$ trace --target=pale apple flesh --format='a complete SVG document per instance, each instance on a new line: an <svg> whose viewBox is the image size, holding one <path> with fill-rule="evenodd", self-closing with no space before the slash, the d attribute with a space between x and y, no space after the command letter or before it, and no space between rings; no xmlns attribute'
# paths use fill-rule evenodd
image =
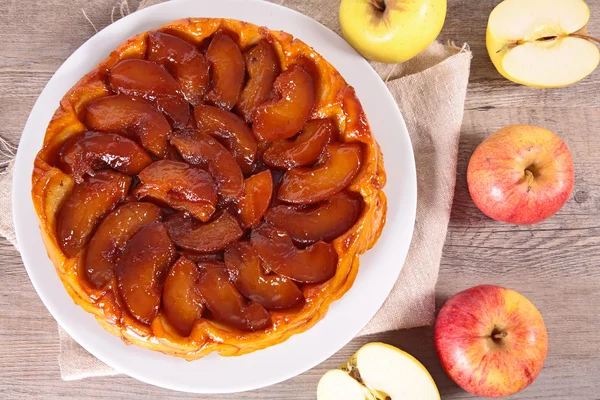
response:
<svg viewBox="0 0 600 400"><path fill-rule="evenodd" d="M548 343L547 331L541 315L535 306L522 295L512 290L497 286L481 285L461 292L449 299L440 311L436 322L434 339L437 353L444 370L458 385L468 392L484 397L504 397L519 392L531 384L541 371L547 353Z"/></svg>
<svg viewBox="0 0 600 400"><path fill-rule="evenodd" d="M505 0L494 9L489 18L487 33L487 48L492 61L500 73L508 79L517 83L537 87L553 88L566 86L584 78L593 72L600 62L600 51L592 41L597 40L584 33L590 16L589 9L583 0Z"/></svg>
<svg viewBox="0 0 600 400"><path fill-rule="evenodd" d="M404 62L420 53L437 38L442 28L445 20L447 5L445 0L341 0L339 15L342 32L346 40L360 53L368 59L381 62L390 63Z"/></svg>
<svg viewBox="0 0 600 400"><path fill-rule="evenodd" d="M392 346L381 343L370 343L358 350L340 370L329 371L320 380L317 391L317 400L379 400L392 399L439 400L440 396L434 381L423 365L412 356Z"/></svg>
<svg viewBox="0 0 600 400"><path fill-rule="evenodd" d="M493 219L504 222L524 225L538 223L552 216L561 209L571 196L574 184L574 169L570 153L565 143L554 133L541 127L522 125L513 125L504 128L493 134L480 144L471 157L467 171L467 181L470 194L476 206L485 214Z"/></svg>

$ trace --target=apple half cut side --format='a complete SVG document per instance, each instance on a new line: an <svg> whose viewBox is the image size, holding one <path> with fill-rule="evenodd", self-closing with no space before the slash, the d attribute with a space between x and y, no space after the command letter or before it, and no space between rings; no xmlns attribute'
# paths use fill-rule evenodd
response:
<svg viewBox="0 0 600 400"><path fill-rule="evenodd" d="M320 380L317 390L317 400L378 400L395 399L418 400L439 400L440 396L433 379L424 366L417 360L407 353L387 344L377 342L367 344L359 349L340 369L328 371Z"/></svg>
<svg viewBox="0 0 600 400"><path fill-rule="evenodd" d="M589 9L583 0L505 0L494 9L489 17L486 40L488 52L493 63L499 72L508 79L519 84L542 88L557 88L569 85L583 79L594 71L600 62L600 51L594 42L599 40L585 34L590 15Z"/></svg>

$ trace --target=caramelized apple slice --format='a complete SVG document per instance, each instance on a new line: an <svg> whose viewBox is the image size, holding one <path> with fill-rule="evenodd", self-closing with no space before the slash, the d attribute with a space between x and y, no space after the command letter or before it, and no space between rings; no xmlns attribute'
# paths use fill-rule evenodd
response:
<svg viewBox="0 0 600 400"><path fill-rule="evenodd" d="M217 198L216 186L211 176L205 171L197 167L191 166L183 162L167 160L160 160L150 165L139 174L140 183L133 192L139 200L147 196L164 203L177 210L188 212L196 218L202 221L208 221L215 211Z"/></svg>
<svg viewBox="0 0 600 400"><path fill-rule="evenodd" d="M88 241L101 218L123 201L127 195L131 182L131 178L112 170L101 170L96 172L94 176L86 177L83 183L77 184L63 206L58 216L57 229L58 239L64 253L69 257L75 257Z"/></svg>
<svg viewBox="0 0 600 400"><path fill-rule="evenodd" d="M236 220L229 212L224 212L211 222L202 224L183 214L177 214L168 218L166 222L170 237L179 247L196 252L206 253L210 253L222 250L231 243L238 240L242 236L243 232Z"/></svg>
<svg viewBox="0 0 600 400"><path fill-rule="evenodd" d="M161 66L149 61L138 59L128 59L120 62L111 69L108 80L113 92L144 98L152 103L165 114L175 128L182 128L186 126L190 118L189 104L185 99L180 91L178 82Z"/></svg>
<svg viewBox="0 0 600 400"><path fill-rule="evenodd" d="M267 102L256 108L254 116L253 132L257 138L268 141L275 141L287 139L300 131L310 115L316 100L316 95L311 76L299 65L293 64L274 81L274 90L277 96L276 98Z"/></svg>
<svg viewBox="0 0 600 400"><path fill-rule="evenodd" d="M95 287L100 289L113 279L115 268L126 244L142 227L150 223L158 221L161 213L158 207L149 203L134 202L125 204L121 206L107 216L100 224L89 244L85 258L85 271L88 281Z"/></svg>
<svg viewBox="0 0 600 400"><path fill-rule="evenodd" d="M278 229L267 223L263 223L252 230L251 243L264 264L267 271L272 271L295 281L305 283L321 283L334 276L337 268L337 254L331 244L320 241L303 250L297 249L294 245L290 237L285 231Z"/></svg>
<svg viewBox="0 0 600 400"><path fill-rule="evenodd" d="M346 188L359 171L362 163L362 150L359 144L337 144L328 145L326 151L326 158L324 162L312 168L295 168L285 173L278 192L278 199L289 203L304 204L312 204L324 200Z"/></svg>
<svg viewBox="0 0 600 400"><path fill-rule="evenodd" d="M212 72L212 90L205 96L208 102L224 109L231 110L236 103L240 94L244 80L245 74L244 60L238 46L231 37L222 33L217 33L213 37L207 50L206 57L211 64Z"/></svg>
<svg viewBox="0 0 600 400"><path fill-rule="evenodd" d="M250 244L246 242L239 242L228 247L225 253L225 267L229 275L231 281L239 292L249 299L255 301L268 310L288 308L296 304L303 299L303 294L296 284L292 281L282 276L274 274L265 274L262 268L260 259Z"/></svg>
<svg viewBox="0 0 600 400"><path fill-rule="evenodd" d="M131 315L144 324L150 324L159 311L164 280L167 272L175 257L175 248L168 235L164 224L160 222L155 222L145 226L127 242L117 269L117 275L120 293Z"/></svg>
<svg viewBox="0 0 600 400"><path fill-rule="evenodd" d="M252 123L255 108L265 102L273 87L273 83L280 72L280 61L274 49L267 41L263 39L256 45L244 53L244 57L248 80L240 95L236 108L238 112L248 123Z"/></svg>
<svg viewBox="0 0 600 400"><path fill-rule="evenodd" d="M168 148L168 138L171 128L166 118L151 104L142 99L134 99L125 95L113 95L93 100L87 105L84 123L89 129L114 133L127 134L137 138L143 147L159 158L164 158Z"/></svg>
<svg viewBox="0 0 600 400"><path fill-rule="evenodd" d="M200 264L200 278L197 285L206 306L211 312L215 320L238 329L246 331L255 331L267 328L272 324L271 317L268 311L262 306L255 302L248 302L236 289L230 281L227 273L221 265L221 267L210 264Z"/></svg>
<svg viewBox="0 0 600 400"><path fill-rule="evenodd" d="M197 165L208 166L208 170L215 181L217 185L217 190L220 195L226 199L232 200L236 200L241 196L244 186L244 178L241 169L232 155L228 150L213 138L207 134L196 130L184 130L177 131L171 139L171 143L178 151L186 162Z"/></svg>
<svg viewBox="0 0 600 400"><path fill-rule="evenodd" d="M331 241L350 229L355 223L360 215L362 202L359 196L354 196L344 191L333 196L317 206L310 208L299 208L291 206L282 205L271 208L265 216L265 220L274 226L286 231L295 242L302 244L308 244L320 241Z"/></svg>
<svg viewBox="0 0 600 400"><path fill-rule="evenodd" d="M250 176L245 182L244 187L244 192L240 200L236 205L236 212L243 227L248 228L259 222L265 214L271 202L273 191L273 182L271 172L267 170L258 174Z"/></svg>
<svg viewBox="0 0 600 400"><path fill-rule="evenodd" d="M330 119L320 119L307 122L301 134L293 140L284 140L273 143L265 152L263 156L264 162L268 165L275 168L288 169L310 165L316 162L324 151L325 146L334 138L337 136L337 128Z"/></svg>
<svg viewBox="0 0 600 400"><path fill-rule="evenodd" d="M68 143L61 151L61 163L65 168L65 172L70 173L74 176L76 182L81 183L86 174L93 175L95 170L102 168L109 167L114 169L126 175L136 175L153 161L144 150L133 141L119 135L113 134L106 134L95 132L86 132L81 138L72 143Z"/></svg>
<svg viewBox="0 0 600 400"><path fill-rule="evenodd" d="M162 297L163 309L165 317L180 335L185 336L189 336L196 320L200 319L204 310L204 305L202 302L202 298L196 285L200 275L199 270L195 263L194 263L182 255L173 265L165 281Z"/></svg>
<svg viewBox="0 0 600 400"><path fill-rule="evenodd" d="M185 40L169 34L161 32L151 32L148 36L148 42L147 59L162 65L173 74L180 86L181 91L185 97L187 101L193 105L197 105L201 102L204 95L210 85L210 75L209 70L210 64L196 47Z"/></svg>
<svg viewBox="0 0 600 400"><path fill-rule="evenodd" d="M232 153L244 173L252 173L256 159L257 151L257 142L247 124L239 117L235 114L215 107L202 105L194 108L194 114L198 128L203 131L222 141Z"/></svg>

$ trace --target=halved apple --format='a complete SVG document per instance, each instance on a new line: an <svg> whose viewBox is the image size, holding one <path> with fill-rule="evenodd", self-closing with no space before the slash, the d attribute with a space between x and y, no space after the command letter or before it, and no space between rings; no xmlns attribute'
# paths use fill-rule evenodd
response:
<svg viewBox="0 0 600 400"><path fill-rule="evenodd" d="M417 360L409 354L395 347L382 343L368 343L360 348L340 369L328 371L320 380L317 390L317 400L373 400L394 399L439 400L440 396L437 388L432 378L424 366Z"/></svg>
<svg viewBox="0 0 600 400"><path fill-rule="evenodd" d="M583 0L505 0L496 7L490 15L487 30L487 48L491 59L498 71L509 80L524 85L543 88L554 88L566 86L581 80L594 71L600 61L600 51L592 41L599 41L586 35L586 27L590 17L590 10Z"/></svg>

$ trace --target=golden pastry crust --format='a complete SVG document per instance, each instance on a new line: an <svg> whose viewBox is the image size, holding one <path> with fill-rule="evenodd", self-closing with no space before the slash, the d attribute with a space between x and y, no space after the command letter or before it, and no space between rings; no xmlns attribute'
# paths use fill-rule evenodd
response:
<svg viewBox="0 0 600 400"><path fill-rule="evenodd" d="M36 158L32 177L33 183L32 195L47 252L72 299L87 311L93 313L105 329L129 342L154 350L188 359L197 359L215 351L224 356L241 355L283 342L292 335L304 332L324 317L331 303L343 296L352 285L359 269L359 256L373 246L378 239L385 222L386 198L382 190L386 180L381 152L373 136L361 105L352 87L348 85L335 68L309 46L284 32L270 30L237 20L219 19L185 19L171 22L158 30L175 34L199 46L203 40L223 29L237 34L242 51L264 38L272 44L282 63L282 71L294 63L306 64L309 59L316 67L317 100L310 119L331 117L338 124L341 142L363 142L365 151L363 166L347 190L361 194L364 204L362 213L354 227L332 242L339 258L336 275L322 284L306 284L301 287L306 300L301 306L279 311L269 311L274 324L267 329L251 332L242 332L204 318L197 321L189 337L181 337L168 323L161 311L149 326L141 323L130 315L123 306L115 282L100 290L93 288L82 277L81 268L84 250L75 258L68 258L62 251L57 238L57 215L75 185L73 177L52 166L52 161L66 141L87 130L79 117L86 104L92 100L112 94L104 79L108 70L124 59L145 57L148 32L132 37L121 45L76 84L63 98L47 129L43 146Z"/></svg>

